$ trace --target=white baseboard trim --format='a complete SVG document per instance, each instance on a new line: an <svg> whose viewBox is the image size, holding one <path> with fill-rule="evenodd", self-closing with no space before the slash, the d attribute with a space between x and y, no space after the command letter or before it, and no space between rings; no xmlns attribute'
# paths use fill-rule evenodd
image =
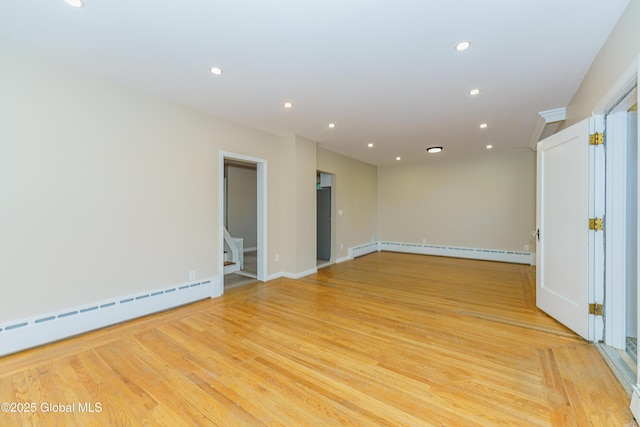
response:
<svg viewBox="0 0 640 427"><path fill-rule="evenodd" d="M633 386L633 390L631 398L630 409L634 418L637 420L640 420L640 392L638 388L639 384L635 384L637 385Z"/></svg>
<svg viewBox="0 0 640 427"><path fill-rule="evenodd" d="M294 273L284 272L283 275L284 277L292 279L297 279L313 274L317 273L317 268L315 267L308 270L298 273Z"/></svg>
<svg viewBox="0 0 640 427"><path fill-rule="evenodd" d="M277 279L283 277L291 279L297 279L313 274L317 273L317 268L314 267L308 270L298 273L283 272L283 271L269 275L268 275L267 279L268 281Z"/></svg>
<svg viewBox="0 0 640 427"><path fill-rule="evenodd" d="M269 281L274 280L279 278L284 277L284 273L282 271L280 272L271 274L267 276L266 280Z"/></svg>
<svg viewBox="0 0 640 427"><path fill-rule="evenodd" d="M10 322L0 325L0 357L17 352L129 320L176 307L197 301L222 295L222 286L219 278L210 278L201 280L189 282L166 288L152 290L76 307L58 312Z"/></svg>
<svg viewBox="0 0 640 427"><path fill-rule="evenodd" d="M535 254L536 253L487 249L472 248L432 245L381 241L383 242L373 242L349 248L349 256L336 260L337 263L342 262L371 253L379 251L400 252L409 253L463 258L494 261L535 265Z"/></svg>
<svg viewBox="0 0 640 427"><path fill-rule="evenodd" d="M355 246L348 249L348 256L338 258L334 261L337 264L348 261L361 256L380 251L412 253L417 254L463 258L503 262L535 265L536 259L536 253L487 249L456 247L419 244L395 242L369 242L364 244ZM282 277L297 279L317 272L317 267L300 273L279 272L269 275L266 280L273 280Z"/></svg>
<svg viewBox="0 0 640 427"><path fill-rule="evenodd" d="M379 251L399 252L450 257L474 259L524 264L531 264L532 260L532 254L528 252L523 252L499 250L457 247L418 244L394 242L379 242ZM535 255L533 259L535 263Z"/></svg>

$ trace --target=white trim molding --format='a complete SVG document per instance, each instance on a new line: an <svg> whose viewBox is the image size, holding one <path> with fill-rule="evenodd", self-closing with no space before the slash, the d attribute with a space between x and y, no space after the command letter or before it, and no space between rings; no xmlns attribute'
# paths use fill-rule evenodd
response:
<svg viewBox="0 0 640 427"><path fill-rule="evenodd" d="M349 248L349 256L336 261L342 262L377 251L399 252L439 256L484 260L535 265L535 253L503 250L434 245L419 244L400 242L383 242L373 242Z"/></svg>
<svg viewBox="0 0 640 427"><path fill-rule="evenodd" d="M640 391L637 384L633 388L631 399L630 408L631 411L633 416L636 420L640 418Z"/></svg>
<svg viewBox="0 0 640 427"><path fill-rule="evenodd" d="M344 256L346 257L341 257L336 259L336 263L340 263L354 259L356 257L348 256ZM376 250L377 252L377 249Z"/></svg>
<svg viewBox="0 0 640 427"><path fill-rule="evenodd" d="M637 81L640 64L640 56L635 58L633 62L629 65L611 88L606 93L593 110L593 115L606 115L614 108L618 101L622 99L637 85Z"/></svg>
<svg viewBox="0 0 640 427"><path fill-rule="evenodd" d="M558 108L550 110L543 111L538 113L545 121L545 123L550 123L562 121L566 120L566 107L561 107L563 108Z"/></svg>
<svg viewBox="0 0 640 427"><path fill-rule="evenodd" d="M379 247L380 251L400 252L428 255L462 258L493 261L533 265L535 257L529 252L524 252L488 249L473 248L446 246L419 244L392 242L379 242Z"/></svg>
<svg viewBox="0 0 640 427"><path fill-rule="evenodd" d="M294 273L284 272L283 275L286 278L294 279L298 279L309 275L317 273L317 268L315 267L305 271L297 273Z"/></svg>
<svg viewBox="0 0 640 427"><path fill-rule="evenodd" d="M224 197L225 190L224 185L224 167L225 159L237 160L251 163L256 165L257 193L257 249L258 253L257 258L257 280L262 281L269 280L267 269L268 265L267 258L267 251L268 245L267 238L268 234L267 207L267 178L268 174L267 169L267 160L251 156L219 150L218 167L218 228L220 235L218 246L219 253L218 260L219 271L224 272L224 244L223 240L224 218L224 206L225 202Z"/></svg>
<svg viewBox="0 0 640 427"><path fill-rule="evenodd" d="M17 352L129 320L205 299L222 295L222 287L219 278L209 278L201 280L184 283L166 288L151 290L75 307L60 311L8 322L0 325L0 357Z"/></svg>
<svg viewBox="0 0 640 427"><path fill-rule="evenodd" d="M540 140L556 132L558 129L562 121L566 120L566 107L538 112L539 116L537 120L535 128L531 136L529 146L531 149L536 150L537 144Z"/></svg>
<svg viewBox="0 0 640 427"><path fill-rule="evenodd" d="M275 273L267 277L269 281L284 277L285 278L293 279L297 279L313 274L317 273L318 269L314 267L305 271L297 273L286 272L282 272Z"/></svg>

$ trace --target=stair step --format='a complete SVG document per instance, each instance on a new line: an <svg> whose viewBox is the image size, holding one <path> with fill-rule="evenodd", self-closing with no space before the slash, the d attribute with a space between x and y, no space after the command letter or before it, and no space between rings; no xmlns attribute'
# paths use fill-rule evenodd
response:
<svg viewBox="0 0 640 427"><path fill-rule="evenodd" d="M233 265L235 265L235 262L229 261L224 261L224 266Z"/></svg>

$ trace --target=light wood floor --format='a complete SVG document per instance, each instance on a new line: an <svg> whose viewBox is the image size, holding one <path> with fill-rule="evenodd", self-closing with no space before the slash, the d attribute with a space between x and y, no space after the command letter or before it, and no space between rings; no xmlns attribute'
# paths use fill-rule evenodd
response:
<svg viewBox="0 0 640 427"><path fill-rule="evenodd" d="M595 348L535 308L535 269L528 266L390 253L378 253L329 267L300 280L280 279L230 290L221 298L209 300L0 359L0 402L36 402L38 412L19 414L0 412L0 426L39 425L47 426L112 425L334 426L338 425L381 426L617 426L636 425L628 408L629 399ZM74 404L72 413L44 413L41 405ZM79 412L80 403L100 406L101 412Z"/></svg>

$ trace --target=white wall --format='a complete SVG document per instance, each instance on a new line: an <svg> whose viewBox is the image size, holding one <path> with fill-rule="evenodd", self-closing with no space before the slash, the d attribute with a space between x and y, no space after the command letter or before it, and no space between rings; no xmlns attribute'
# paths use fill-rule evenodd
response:
<svg viewBox="0 0 640 427"><path fill-rule="evenodd" d="M283 159L285 159L285 165L279 172L282 185L281 189L284 198L290 202L279 205L278 214L278 220L282 231L279 250L280 259L279 263L283 272L294 276L298 273L312 271L316 265L316 213L315 209L316 201L315 195L316 165L316 144L304 138L294 135L282 136ZM290 206L297 206L297 210L292 210Z"/></svg>
<svg viewBox="0 0 640 427"><path fill-rule="evenodd" d="M316 211L316 143L296 135L296 163L297 167L294 180L295 186L297 212L296 229L296 267L293 271L302 272L307 272L316 268L316 255L317 241L316 224L317 220Z"/></svg>
<svg viewBox="0 0 640 427"><path fill-rule="evenodd" d="M504 153L494 152L464 158L435 160L422 164L380 168L378 172L378 187L379 239L385 241L422 244L425 238L426 244L512 251L524 251L524 245L529 244L531 252L536 251L531 233L535 228L535 154L529 149Z"/></svg>
<svg viewBox="0 0 640 427"><path fill-rule="evenodd" d="M578 122L592 115L593 110L633 61L637 59L640 54L640 0L630 0L629 4L595 59L575 95L567 107L567 119L563 126L565 127Z"/></svg>
<svg viewBox="0 0 640 427"><path fill-rule="evenodd" d="M334 184L332 188L332 200L335 196L335 212L342 211L342 216L336 215L333 219L336 239L332 254L337 259L346 258L349 248L371 242L372 239L377 240L378 195L377 180L378 171L376 167L360 161L352 159L322 148L317 148L317 170L327 173L334 174Z"/></svg>
<svg viewBox="0 0 640 427"><path fill-rule="evenodd" d="M56 311L117 296L186 282L189 270L195 270L198 277L218 276L218 154L221 150L268 159L268 251L273 254L282 244L278 211L283 208L295 211L296 207L280 190L282 183L279 172L284 166L280 138L267 133L236 125L58 65L25 56L0 47L0 118L0 290L0 323ZM281 270L271 255L267 266L269 275ZM315 164L309 170L314 180Z"/></svg>

